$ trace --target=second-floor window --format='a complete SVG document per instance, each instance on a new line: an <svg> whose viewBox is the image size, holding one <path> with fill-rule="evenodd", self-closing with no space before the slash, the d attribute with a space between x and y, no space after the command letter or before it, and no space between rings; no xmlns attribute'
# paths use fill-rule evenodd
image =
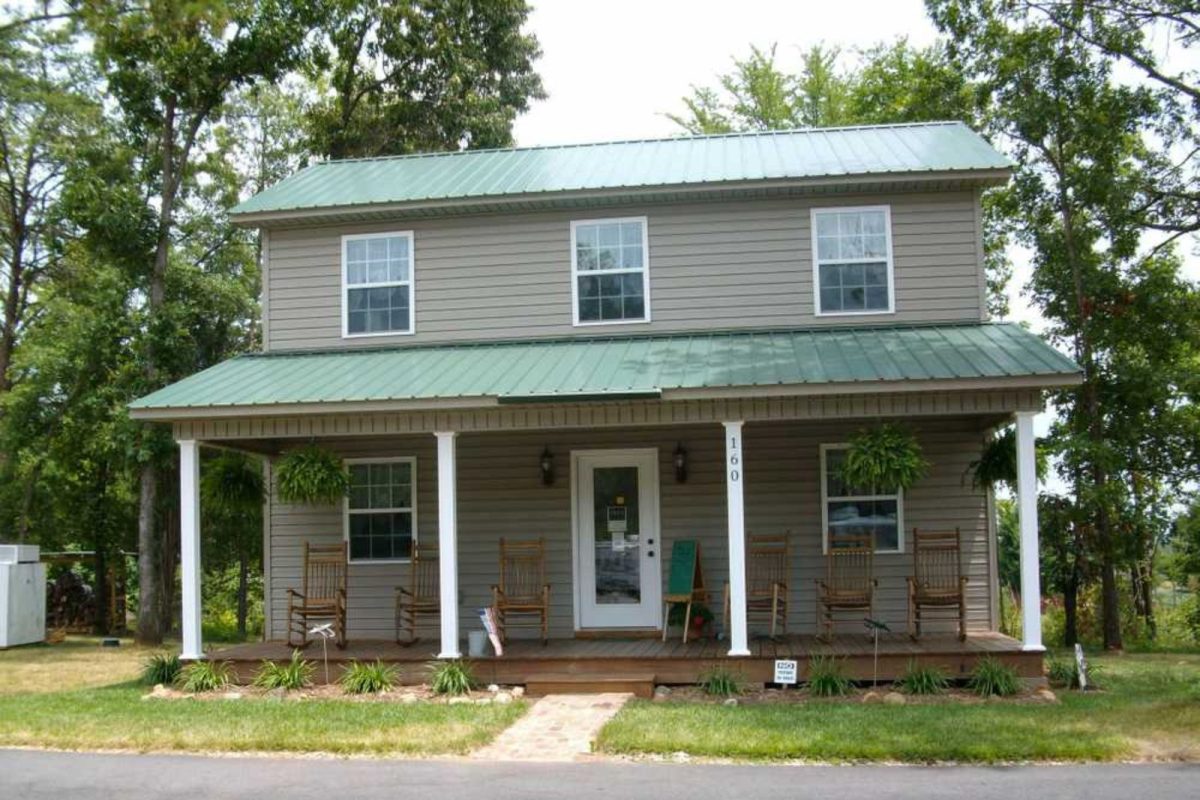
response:
<svg viewBox="0 0 1200 800"><path fill-rule="evenodd" d="M410 231L376 234L343 236L343 332L346 337L413 333L413 235Z"/></svg>
<svg viewBox="0 0 1200 800"><path fill-rule="evenodd" d="M647 229L646 217L577 221L571 222L571 236L574 307L575 325L646 322L650 320Z"/></svg>
<svg viewBox="0 0 1200 800"><path fill-rule="evenodd" d="M872 207L816 209L812 211L815 300L817 315L889 313L893 311L893 266L889 208L885 206Z"/></svg>

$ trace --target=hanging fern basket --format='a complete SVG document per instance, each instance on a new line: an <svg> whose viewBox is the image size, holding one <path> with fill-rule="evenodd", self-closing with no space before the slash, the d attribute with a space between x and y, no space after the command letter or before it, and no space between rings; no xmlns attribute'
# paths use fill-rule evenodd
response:
<svg viewBox="0 0 1200 800"><path fill-rule="evenodd" d="M297 504L332 505L340 502L349 490L349 475L342 461L336 454L315 445L311 444L289 452L280 459L276 467L277 489L279 497L284 502Z"/></svg>
<svg viewBox="0 0 1200 800"><path fill-rule="evenodd" d="M885 423L872 428L859 431L850 441L841 469L841 480L849 486L879 491L906 490L928 474L930 464L923 456L921 447L912 432L896 424Z"/></svg>

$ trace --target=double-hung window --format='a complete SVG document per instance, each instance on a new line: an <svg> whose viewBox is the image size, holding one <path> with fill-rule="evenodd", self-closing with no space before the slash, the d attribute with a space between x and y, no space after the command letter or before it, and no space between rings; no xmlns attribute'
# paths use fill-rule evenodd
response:
<svg viewBox="0 0 1200 800"><path fill-rule="evenodd" d="M344 236L342 240L343 288L343 335L347 337L409 334L413 333L413 232L388 233Z"/></svg>
<svg viewBox="0 0 1200 800"><path fill-rule="evenodd" d="M351 561L396 561L410 559L416 532L416 493L415 458L353 460L348 462L350 490L346 500L345 527Z"/></svg>
<svg viewBox="0 0 1200 800"><path fill-rule="evenodd" d="M823 516L823 548L825 552L847 538L865 538L873 541L875 553L901 552L903 548L903 499L899 488L887 489L876 487L851 487L841 479L841 469L846 453L846 445L822 445L820 449Z"/></svg>
<svg viewBox="0 0 1200 800"><path fill-rule="evenodd" d="M813 209L812 216L816 314L821 315L891 313L894 309L893 263L889 206Z"/></svg>
<svg viewBox="0 0 1200 800"><path fill-rule="evenodd" d="M650 321L647 227L646 217L576 221L571 223L571 238L574 321L578 325L646 322Z"/></svg>

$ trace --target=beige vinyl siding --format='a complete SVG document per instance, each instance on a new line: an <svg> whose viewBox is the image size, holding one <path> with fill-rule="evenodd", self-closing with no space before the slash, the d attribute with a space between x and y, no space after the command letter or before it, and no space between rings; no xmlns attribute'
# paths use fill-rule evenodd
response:
<svg viewBox="0 0 1200 800"><path fill-rule="evenodd" d="M568 335L618 335L699 329L977 320L983 319L976 193L961 191L752 200L486 215L363 225L272 230L264 293L265 337L269 349L325 348ZM814 313L810 211L814 207L890 204L892 210L896 310L894 314L816 317ZM572 326L570 220L645 215L648 219L651 322L612 326ZM343 234L413 229L415 241L415 336L342 338L340 238Z"/></svg>
<svg viewBox="0 0 1200 800"><path fill-rule="evenodd" d="M693 538L701 541L703 570L718 614L727 567L722 429L713 425L652 428L460 434L458 441L459 558L460 618L463 632L479 627L475 609L490 604L490 587L497 579L498 538L546 537L552 602L551 635L571 636L575 628L572 566L570 450L653 447L658 448L664 571L674 539ZM819 444L843 441L858 427L855 423L772 422L745 426L745 501L748 532L793 531L791 631L813 632L813 581L822 574ZM905 527L962 527L972 630L990 629L994 589L985 492L973 490L963 472L979 451L983 434L978 419L949 418L914 423L933 467L931 475L904 497ZM287 587L299 586L301 542L338 542L343 537L342 510L272 504L269 579L273 638L285 636ZM418 536L436 542L437 530L435 437L426 435L330 440L323 442L348 457L416 456L418 466ZM406 580L406 564L350 565L349 636L360 638L390 638L393 634L393 589ZM911 555L907 552L876 556L876 573L880 582L876 615L900 631L905 623L905 577L911 573ZM549 488L540 480L539 457L545 446L554 453L557 479ZM688 451L688 481L676 482L670 456L680 441ZM436 620L431 620L423 635L436 643ZM862 635L860 622L842 628L849 635Z"/></svg>

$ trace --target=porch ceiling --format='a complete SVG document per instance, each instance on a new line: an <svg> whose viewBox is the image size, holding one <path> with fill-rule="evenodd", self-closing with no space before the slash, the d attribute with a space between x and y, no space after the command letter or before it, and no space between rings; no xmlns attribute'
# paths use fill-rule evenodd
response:
<svg viewBox="0 0 1200 800"><path fill-rule="evenodd" d="M404 407L478 408L500 404L685 398L743 390L749 395L770 391L799 394L842 392L1061 386L1078 382L1079 367L1035 335L1008 323L725 332L400 347L387 349L258 354L236 357L133 402L131 416L144 419L198 418L238 410L249 413L282 412L298 409L330 414L355 405L381 403Z"/></svg>

